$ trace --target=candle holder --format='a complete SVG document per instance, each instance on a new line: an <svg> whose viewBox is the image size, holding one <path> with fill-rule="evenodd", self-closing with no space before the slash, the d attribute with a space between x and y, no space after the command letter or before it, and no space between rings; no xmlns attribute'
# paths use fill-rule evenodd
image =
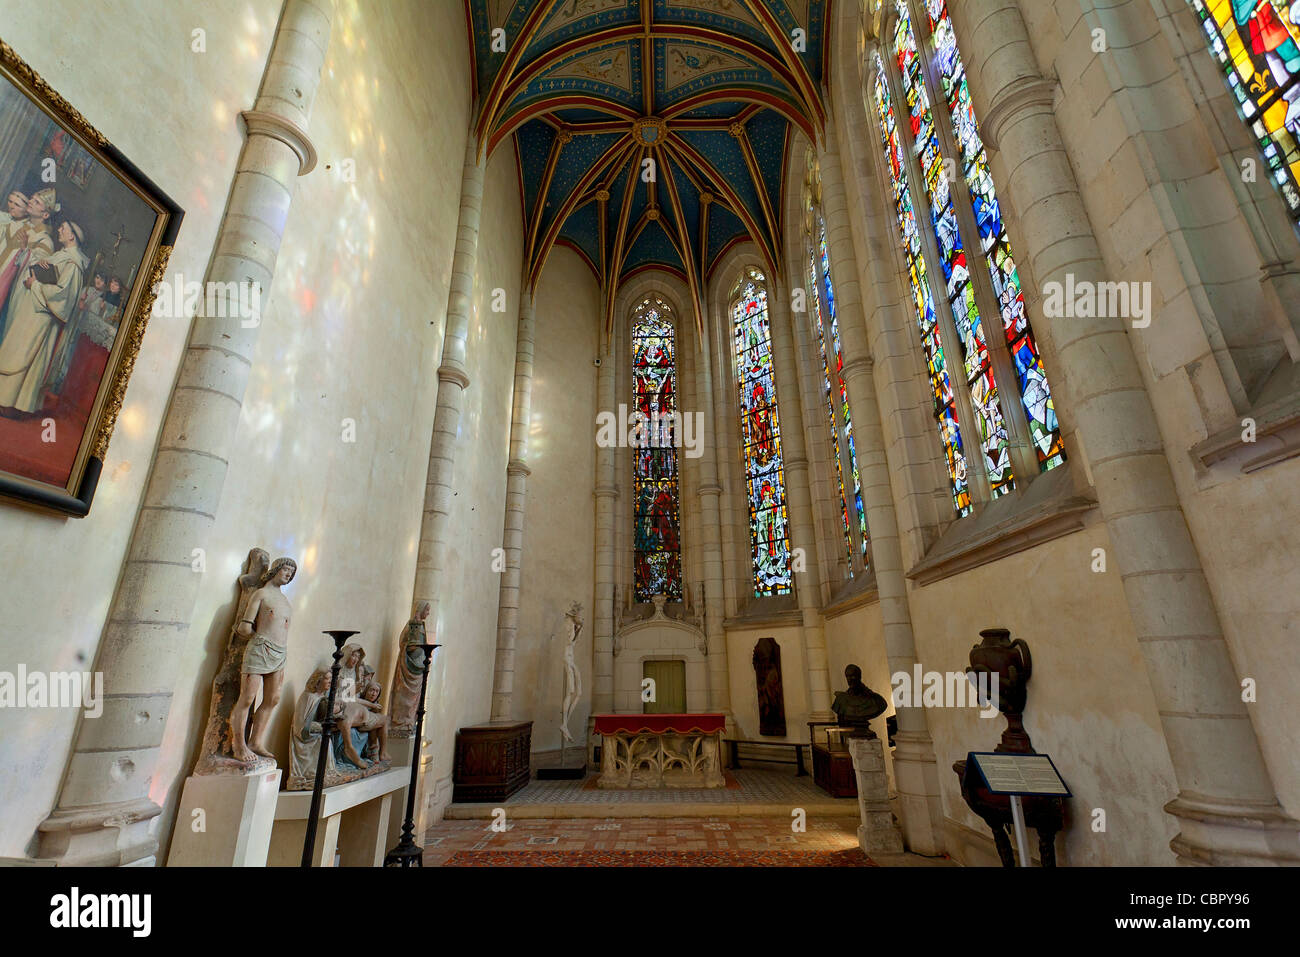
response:
<svg viewBox="0 0 1300 957"><path fill-rule="evenodd" d="M423 668L411 760L411 771L407 794L406 813L398 845L388 852L384 861L384 867L422 867L424 853L414 840L414 813L422 746L422 733L425 710L425 697L428 676L433 651L442 645L434 644L423 644L418 646L424 653Z"/></svg>
<svg viewBox="0 0 1300 957"><path fill-rule="evenodd" d="M323 632L331 637L335 645L331 670L331 681L327 696L326 713L321 723L320 745L304 844L301 867L311 867L320 809L323 796L323 786L327 760L327 748L332 748L334 736L337 726L333 713L343 647L348 638L360 632L355 630L328 630Z"/></svg>

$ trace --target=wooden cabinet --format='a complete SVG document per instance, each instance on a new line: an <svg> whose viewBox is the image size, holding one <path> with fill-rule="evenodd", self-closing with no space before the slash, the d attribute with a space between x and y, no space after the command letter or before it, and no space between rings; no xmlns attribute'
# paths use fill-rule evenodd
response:
<svg viewBox="0 0 1300 957"><path fill-rule="evenodd" d="M848 751L833 751L821 744L814 744L812 748L814 782L834 798L857 798L856 777L851 756Z"/></svg>
<svg viewBox="0 0 1300 957"><path fill-rule="evenodd" d="M493 721L460 729L457 734L453 778L454 787L453 802L483 802L503 800L523 787L529 781L532 722Z"/></svg>
<svg viewBox="0 0 1300 957"><path fill-rule="evenodd" d="M812 754L814 783L835 798L857 798L856 774L849 751L841 745L842 737L837 734L834 741L827 728L835 728L836 722L808 722Z"/></svg>

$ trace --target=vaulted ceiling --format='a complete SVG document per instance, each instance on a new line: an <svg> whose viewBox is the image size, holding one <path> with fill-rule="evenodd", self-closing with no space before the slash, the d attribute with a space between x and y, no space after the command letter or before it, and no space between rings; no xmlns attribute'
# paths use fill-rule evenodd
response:
<svg viewBox="0 0 1300 957"><path fill-rule="evenodd" d="M755 242L771 269L779 274L782 192L792 130L799 127L815 140L826 118L821 84L826 62L827 0L466 0L472 36L480 144L488 151L512 137L518 160L526 230L525 249L529 280L534 285L555 245L568 245L586 260L601 283L608 329L619 283L639 271L660 267L680 276L692 292L697 323L702 315L703 290L712 269L728 248L747 239Z"/></svg>

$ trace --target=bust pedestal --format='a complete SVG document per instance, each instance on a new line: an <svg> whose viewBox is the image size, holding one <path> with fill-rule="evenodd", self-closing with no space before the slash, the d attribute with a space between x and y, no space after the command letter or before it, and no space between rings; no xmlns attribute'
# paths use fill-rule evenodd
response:
<svg viewBox="0 0 1300 957"><path fill-rule="evenodd" d="M904 850L900 829L889 806L887 777L881 739L855 738L846 739L857 782L857 794L862 824L858 828L859 845L866 854L902 854Z"/></svg>

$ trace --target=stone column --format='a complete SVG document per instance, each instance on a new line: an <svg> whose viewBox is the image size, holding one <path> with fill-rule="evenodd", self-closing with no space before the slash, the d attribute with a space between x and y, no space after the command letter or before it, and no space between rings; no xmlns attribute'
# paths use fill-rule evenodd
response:
<svg viewBox="0 0 1300 957"><path fill-rule="evenodd" d="M795 574L796 594L801 615L810 710L808 721L832 720L828 662L823 620L820 613L820 585L817 570L819 564L813 520L807 453L803 431L802 396L800 392L788 290L778 290L774 284L769 290L768 307L771 312L773 367L778 407L784 423L794 423L795 428L781 428L786 491L789 508L791 547L803 549L803 571Z"/></svg>
<svg viewBox="0 0 1300 957"><path fill-rule="evenodd" d="M1055 346L1058 402L1074 411L1079 439L1088 460L1138 642L1152 686L1180 793L1164 807L1181 826L1171 845L1182 864L1300 864L1300 823L1287 817L1279 805L1252 726L1197 551L1184 518L1154 412L1126 328L1120 318L1059 319L1034 317L1036 331ZM1025 25L1015 0L967 0L949 5L987 147L1009 159L1001 196L1014 212L1011 233L1040 283L1063 282L1071 273L1076 284L1110 281L1053 113L1054 83L1041 77Z"/></svg>
<svg viewBox="0 0 1300 957"><path fill-rule="evenodd" d="M916 657L901 542L890 483L891 476L876 391L854 244L838 146L833 129L826 132L826 151L821 157L823 204L833 281L840 312L840 334L846 387L854 427L862 498L868 525L871 564L875 575L888 665L891 675L900 672L911 674ZM936 758L923 707L896 708L898 728L893 761L907 847L915 853L935 855L943 852L943 815Z"/></svg>
<svg viewBox="0 0 1300 957"><path fill-rule="evenodd" d="M723 591L724 617L738 614L742 601L753 595L749 565L741 563L740 556L749 552L749 537L747 516L742 523L741 512L746 512L743 493L744 481L740 467L739 438L735 430L738 414L738 392L732 367L733 343L727 304L724 300L710 315L709 328L717 345L710 358L715 383L713 411L714 433L718 480L723 489L719 497L719 537L724 569Z"/></svg>
<svg viewBox="0 0 1300 957"><path fill-rule="evenodd" d="M596 538L594 607L593 614L593 659L592 715L614 712L614 662L613 658L615 561L615 516L618 493L616 478L616 447L597 448L595 489L596 507L595 532ZM597 384L597 410L617 415L615 355L612 342L607 338L603 345ZM589 748L593 738L589 733Z"/></svg>
<svg viewBox="0 0 1300 957"><path fill-rule="evenodd" d="M430 601L435 642L441 626L439 619L439 587L447 550L447 524L454 477L455 441L459 425L463 394L469 383L466 365L468 327L472 310L485 163L479 159L476 139L472 132L468 136L462 176L459 219L448 299L440 365L437 370L438 386L414 589L414 602Z"/></svg>
<svg viewBox="0 0 1300 957"><path fill-rule="evenodd" d="M726 714L728 727L734 724L730 709L729 680L726 639L724 628L724 566L720 529L720 503L722 488L718 477L716 436L711 435L715 419L711 350L707 341L700 341L694 360L697 404L702 427L698 430L702 453L699 463L699 537L703 562L705 594L705 628L709 682L709 710Z"/></svg>
<svg viewBox="0 0 1300 957"><path fill-rule="evenodd" d="M498 611L497 644L491 719L511 718L515 650L518 631L522 549L527 477L531 474L527 465L534 349L534 300L525 288L521 293L516 358L503 539L505 567L501 580Z"/></svg>
<svg viewBox="0 0 1300 957"><path fill-rule="evenodd" d="M158 448L100 644L95 669L104 675L104 711L100 718L80 723L56 809L40 826L40 855L66 866L153 865L157 843L149 824L162 810L149 796L200 581L191 564L193 548L203 545L216 517L261 321L196 316L160 433ZM331 4L326 0L288 0L279 23L263 82L253 109L242 114L247 133L205 281L233 289L252 281L269 292L293 197L294 180L314 167L315 153L306 132L330 36ZM240 315L236 293L221 313L229 318Z"/></svg>
<svg viewBox="0 0 1300 957"><path fill-rule="evenodd" d="M471 129L466 139L458 222L438 376L438 385L415 576L413 606L424 600L430 602L431 642L437 642L441 631L440 608L441 581L448 549L448 520L453 490L456 443L464 392L470 383L466 367L467 341L477 264L477 251L486 159L479 160L477 140ZM416 832L422 833L429 819L429 805L436 783L432 774L432 755L423 752L423 741L414 743L412 760L421 761L420 785L416 805Z"/></svg>

